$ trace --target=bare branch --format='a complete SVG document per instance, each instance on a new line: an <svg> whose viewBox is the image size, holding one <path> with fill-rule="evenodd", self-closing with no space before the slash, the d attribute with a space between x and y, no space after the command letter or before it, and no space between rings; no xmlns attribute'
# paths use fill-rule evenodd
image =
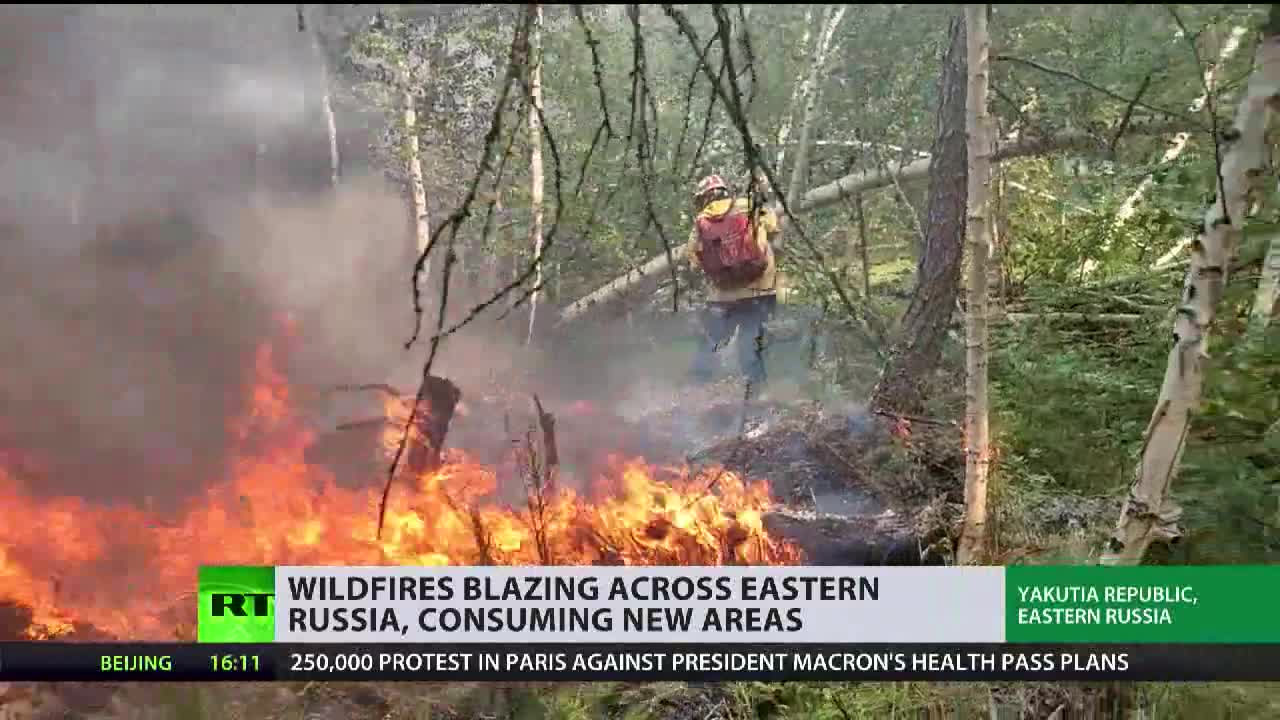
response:
<svg viewBox="0 0 1280 720"><path fill-rule="evenodd" d="M585 41L589 48L591 55L594 81L599 95L602 114L602 124L606 133L606 137L612 139L615 135L611 124L601 62L598 51L599 41L595 39L582 11L582 5L575 4L571 6L575 17L585 36Z"/></svg>
<svg viewBox="0 0 1280 720"><path fill-rule="evenodd" d="M645 99L654 102L647 78L646 52L639 21L639 4L631 4L628 8L628 14L633 26L634 62L633 79L639 83L635 86L642 97L633 97L633 101L639 101L642 105L640 124L640 140L636 147L636 155L639 166L647 216L646 224L652 224L657 230L669 265L673 291L673 312L679 312L679 279L670 241L665 228L655 209L652 190L653 160L648 131L648 120L643 111L643 103ZM657 118L655 107L654 114L655 126Z"/></svg>
<svg viewBox="0 0 1280 720"><path fill-rule="evenodd" d="M1166 109L1143 102L1137 97L1130 98L1085 79L1073 73L1066 71L1049 67L1035 61L1008 55L998 55L993 57L993 61L1006 62L1023 65L1044 73L1068 79L1090 89L1127 104L1132 104L1157 113L1184 121L1193 126L1197 125L1195 119L1183 113Z"/></svg>
<svg viewBox="0 0 1280 720"><path fill-rule="evenodd" d="M895 193L908 211L922 247L927 242L925 230L920 219L919 213L908 198L897 174L891 171L878 148L873 147L872 151L875 156L877 165L891 178ZM898 164L900 168L904 163L900 157Z"/></svg>
<svg viewBox="0 0 1280 720"><path fill-rule="evenodd" d="M1214 92L1210 85L1210 77L1200 69L1206 68L1194 36L1190 33L1174 7L1166 5L1167 10L1187 40L1199 74L1205 99L1205 110L1209 116L1211 124L1211 133L1214 145L1215 169L1217 192L1221 205L1222 217L1229 225L1232 221L1228 211L1222 167L1222 156L1218 120L1216 112Z"/></svg>
<svg viewBox="0 0 1280 720"><path fill-rule="evenodd" d="M485 221L481 231L481 238L488 238L493 225L495 209L498 203L500 185L505 175L506 166L511 156L517 134L513 127L501 158L491 186L491 197L487 205Z"/></svg>
<svg viewBox="0 0 1280 720"><path fill-rule="evenodd" d="M405 345L406 349L411 348L419 337L421 326L421 293L418 281L428 259L440 236L448 229L451 239L456 236L457 229L470 214L470 207L476 196L480 183L489 170L491 149L502 131L502 118L513 82L518 74L514 69L521 64L521 58L527 53L526 46L530 20L526 17L524 25L518 28L514 34L509 54L507 69L482 150L479 165L461 205L435 231L415 262L412 276L413 306L415 317L414 332Z"/></svg>
<svg viewBox="0 0 1280 720"><path fill-rule="evenodd" d="M738 21L740 25L739 39L746 62L746 70L749 74L751 87L747 102L748 107L753 104L759 85L759 79L757 75L748 22L746 6L740 2L737 6Z"/></svg>
<svg viewBox="0 0 1280 720"><path fill-rule="evenodd" d="M672 157L672 171L674 174L676 168L683 153L683 148L687 135L692 108L694 90L700 73L700 68L695 66L689 77L685 92L684 113L682 126L677 144ZM706 126L706 119L710 116L715 100L715 94L713 90L704 119L704 133L703 140L705 144ZM714 41L714 37L707 41L701 52L702 57L706 55ZM701 145L695 154L694 165L701 152Z"/></svg>
<svg viewBox="0 0 1280 720"><path fill-rule="evenodd" d="M596 150L602 142L608 144L608 138L613 136L607 118L601 122L593 136L592 144L591 143L580 167L578 180L575 186L574 195L575 198L579 197L584 184L589 166Z"/></svg>
<svg viewBox="0 0 1280 720"><path fill-rule="evenodd" d="M1128 105L1120 123L1108 147L1108 155L1114 159L1117 144L1127 129L1134 110L1141 97L1147 89L1152 78L1152 73L1148 72L1139 87L1133 99Z"/></svg>

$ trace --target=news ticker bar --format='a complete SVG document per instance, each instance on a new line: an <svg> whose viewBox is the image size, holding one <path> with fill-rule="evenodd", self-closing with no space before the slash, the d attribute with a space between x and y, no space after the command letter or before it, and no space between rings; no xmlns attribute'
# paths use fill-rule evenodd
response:
<svg viewBox="0 0 1280 720"><path fill-rule="evenodd" d="M863 681L886 680L959 681L1280 681L1280 644L1073 645L1067 644L830 644L826 645L740 644L547 644L533 645L469 644L444 645L200 644L112 644L29 642L0 644L0 681L140 681L144 682L237 681L614 681Z"/></svg>

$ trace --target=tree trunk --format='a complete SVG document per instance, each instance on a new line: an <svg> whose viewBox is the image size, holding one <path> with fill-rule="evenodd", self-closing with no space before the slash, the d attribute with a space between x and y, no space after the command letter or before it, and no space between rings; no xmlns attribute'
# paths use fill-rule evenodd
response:
<svg viewBox="0 0 1280 720"><path fill-rule="evenodd" d="M332 105L328 64L315 25L311 22L309 30L310 46L318 68L321 87L321 105L326 125L328 144L330 168L330 183L335 188L339 185L341 168L335 116Z"/></svg>
<svg viewBox="0 0 1280 720"><path fill-rule="evenodd" d="M502 282L501 271L501 255L498 250L497 234L499 225L503 223L505 214L500 190L494 200L493 213L493 219L486 229L482 241L484 274L479 286L485 295L491 295L499 290Z"/></svg>
<svg viewBox="0 0 1280 720"><path fill-rule="evenodd" d="M823 208L860 193L892 185L895 175L901 183L931 177L932 157L889 164L887 169L855 172L805 193L791 210L796 213ZM645 279L669 271L668 257L663 253L615 278L594 291L560 310L556 325L566 324L642 285ZM1070 131L1043 137L1029 137L1002 148L992 156L994 161L1069 151L1106 153L1108 140L1101 135L1079 131ZM1178 123L1162 123L1128 128L1128 134L1159 134L1182 128ZM963 194L964 185L962 181L957 192Z"/></svg>
<svg viewBox="0 0 1280 720"><path fill-rule="evenodd" d="M805 82L800 82L794 86L787 114L779 130L777 138L778 148L775 167L775 172L779 177L784 169L786 154L791 131L798 109L805 105L804 93L811 86ZM801 38L799 47L797 51L799 57L803 58L807 56L810 43L813 36L813 5L807 5L804 20L804 33Z"/></svg>
<svg viewBox="0 0 1280 720"><path fill-rule="evenodd" d="M1273 232L1269 238L1268 249L1264 258L1256 294L1251 313L1251 322L1258 330L1267 328L1277 312L1277 301L1280 297L1280 232Z"/></svg>
<svg viewBox="0 0 1280 720"><path fill-rule="evenodd" d="M401 74L404 134L411 193L411 208L413 213L416 257L420 257L430 242L430 228L425 187L421 162L417 121L416 102L407 68ZM430 257L423 266L422 277L430 279Z"/></svg>
<svg viewBox="0 0 1280 720"><path fill-rule="evenodd" d="M829 50L835 33L846 11L847 5L830 6L824 17L822 29L813 56L808 76L802 85L799 95L804 101L799 143L791 176L786 195L787 207L793 207L799 198L804 183L807 178L808 159L814 119L821 95L821 81L825 72Z"/></svg>
<svg viewBox="0 0 1280 720"><path fill-rule="evenodd" d="M408 448L405 467L412 478L438 470L442 464L442 455L449 427L462 392L450 380L430 375L423 384L422 400L419 404L411 437L413 441Z"/></svg>
<svg viewBox="0 0 1280 720"><path fill-rule="evenodd" d="M921 384L938 364L943 336L956 305L963 248L967 168L965 137L966 48L964 19L959 16L951 22L949 45L941 68L938 130L933 149L925 244L918 261L915 290L901 324L898 343L871 400L874 407L909 413L920 412L924 401Z"/></svg>
<svg viewBox="0 0 1280 720"><path fill-rule="evenodd" d="M990 251L991 143L991 118L988 113L987 100L990 46L987 24L988 5L972 4L965 7L968 78L967 109L968 199L967 236L969 240L970 258L966 321L965 496L965 515L957 556L957 564L973 564L984 560L986 546L987 488L989 461L987 321L987 262Z"/></svg>
<svg viewBox="0 0 1280 720"><path fill-rule="evenodd" d="M1177 524L1181 511L1169 498L1169 490L1184 449L1191 416L1200 402L1209 330L1226 283L1230 260L1240 237L1255 188L1251 185L1262 176L1269 159L1266 131L1274 103L1280 92L1280 6L1272 4L1270 20L1257 49L1253 72L1231 128L1222 133L1222 161L1213 204L1206 211L1202 230L1192 246L1192 256L1173 329L1174 340L1161 390L1144 438L1141 461L1113 535L1100 560L1107 565L1132 565L1140 563L1151 543L1176 541L1181 534Z"/></svg>
<svg viewBox="0 0 1280 720"><path fill-rule="evenodd" d="M539 294L543 280L543 207L544 179L543 175L541 126L539 114L543 106L542 97L542 7L537 3L530 5L530 10L534 15L530 30L529 61L529 96L530 188L531 217L530 244L533 249L534 277L534 288L529 300L530 304L529 322L526 345L533 342Z"/></svg>
<svg viewBox="0 0 1280 720"><path fill-rule="evenodd" d="M862 194L854 195L854 201L857 225L862 284L864 297L869 298L871 293L870 272L870 264L868 246L868 237L863 199Z"/></svg>

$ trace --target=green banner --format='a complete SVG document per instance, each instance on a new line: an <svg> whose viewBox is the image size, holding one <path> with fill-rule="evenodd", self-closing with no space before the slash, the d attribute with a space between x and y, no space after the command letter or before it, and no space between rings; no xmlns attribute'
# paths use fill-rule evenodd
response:
<svg viewBox="0 0 1280 720"><path fill-rule="evenodd" d="M275 568L252 566L212 566L200 568L198 576L198 612L197 641L203 643L253 643L272 642L275 638Z"/></svg>
<svg viewBox="0 0 1280 720"><path fill-rule="evenodd" d="M1280 617L1276 599L1280 592L1280 566L1152 566L1124 567L1074 566L1017 566L1005 568L1006 641L1011 642L1157 643L1280 643Z"/></svg>

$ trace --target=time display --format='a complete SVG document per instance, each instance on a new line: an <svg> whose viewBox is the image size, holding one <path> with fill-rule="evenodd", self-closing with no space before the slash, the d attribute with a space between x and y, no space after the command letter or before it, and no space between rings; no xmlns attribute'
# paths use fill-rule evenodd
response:
<svg viewBox="0 0 1280 720"><path fill-rule="evenodd" d="M229 654L210 655L211 667L213 671L221 673L244 672L258 672L261 668L260 657L255 654L245 654L239 655Z"/></svg>

